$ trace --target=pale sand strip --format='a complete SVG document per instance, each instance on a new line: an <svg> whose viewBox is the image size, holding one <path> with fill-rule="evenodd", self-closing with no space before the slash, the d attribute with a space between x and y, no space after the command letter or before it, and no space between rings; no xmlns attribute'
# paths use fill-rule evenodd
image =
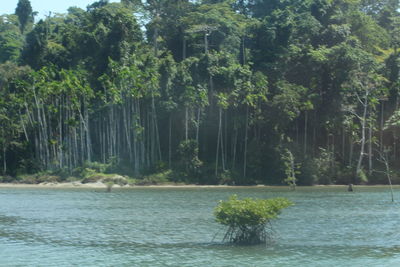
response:
<svg viewBox="0 0 400 267"><path fill-rule="evenodd" d="M0 188L39 188L37 189L44 188L107 188L106 184L100 182L94 183L87 183L83 184L79 182L74 182L70 183L52 183L30 184L6 183L0 183ZM181 184L171 184L149 185L129 185L121 186L116 184L111 188L286 188L283 186L266 186L262 185L248 186L240 186L218 185L201 185L187 184L189 185Z"/></svg>
<svg viewBox="0 0 400 267"><path fill-rule="evenodd" d="M80 182L73 182L69 183L52 183L30 184L6 183L0 183L0 188L35 188L39 189L42 188L67 189L71 188L94 189L103 189L108 188L106 184L100 182L94 183L87 183L83 184ZM116 184L111 188L178 188L258 188L285 189L289 189L289 186L268 186L264 185L244 186L215 185L201 185L187 184L189 185L181 184L171 184L149 185L129 185L121 186ZM316 188L340 188L347 189L347 185L315 185L313 186L298 186L297 189ZM388 187L388 185L355 185L355 189L356 188ZM400 185L394 185L393 188L398 189L400 188Z"/></svg>

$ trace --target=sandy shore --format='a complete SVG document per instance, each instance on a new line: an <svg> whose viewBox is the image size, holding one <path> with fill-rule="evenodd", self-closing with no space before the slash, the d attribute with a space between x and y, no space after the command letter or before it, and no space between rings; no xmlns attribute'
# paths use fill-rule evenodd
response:
<svg viewBox="0 0 400 267"><path fill-rule="evenodd" d="M73 182L69 183L52 183L30 184L4 183L0 183L0 188L55 188L66 189L70 188L97 189L106 189L107 185L103 183L99 182L95 183L87 183L83 184L80 182ZM161 184L159 185L124 185L126 186L115 185L111 188L273 188L280 189L289 188L286 186L267 186L263 185L245 186L214 185L194 185L174 184ZM304 188L347 188L347 185L316 185L312 186L298 186L299 189ZM388 185L355 185L355 187L388 187ZM394 188L400 188L400 185L395 185Z"/></svg>
<svg viewBox="0 0 400 267"><path fill-rule="evenodd" d="M84 184L80 182L74 182L70 183L50 183L30 184L8 183L0 183L0 188L99 188L99 189L103 188L107 188L106 184L100 182L94 183L86 183ZM267 187L263 185L247 186L239 186L217 185L199 185L171 184L149 185L129 185L121 186L116 184L111 188L229 188L234 187L238 188L243 187L243 188L250 187L248 188L255 187ZM280 188L277 185L276 188ZM273 186L268 186L269 187Z"/></svg>
<svg viewBox="0 0 400 267"><path fill-rule="evenodd" d="M0 183L0 188L106 188L106 185L102 183L91 183L83 184L79 182L73 182L71 183L49 183L33 184L29 184L9 183Z"/></svg>

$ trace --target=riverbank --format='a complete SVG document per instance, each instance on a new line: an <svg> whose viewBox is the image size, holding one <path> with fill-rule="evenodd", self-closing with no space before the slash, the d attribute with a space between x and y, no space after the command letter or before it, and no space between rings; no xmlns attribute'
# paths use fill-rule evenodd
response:
<svg viewBox="0 0 400 267"><path fill-rule="evenodd" d="M34 184L12 183L0 183L0 188L97 188L95 189L107 188L107 184L102 182L90 183L73 182L69 183L46 183ZM111 188L230 188L234 187L235 188L242 188L240 187L246 188L267 187L271 187L281 188L281 186L266 186L262 185L246 186L217 185L206 185L184 184L168 184L146 185L122 185L114 184Z"/></svg>
<svg viewBox="0 0 400 267"><path fill-rule="evenodd" d="M42 183L36 184L14 183L0 183L0 188L50 188L48 189L55 188L67 189L71 188L94 189L106 189L108 184L100 182L91 183L71 182L66 183ZM290 188L287 186L281 186L259 185L244 186L224 185L207 185L185 184L168 184L146 185L122 185L114 184L111 188L176 188L274 188L279 189ZM348 185L314 185L312 186L298 186L299 189L304 188L340 188L347 189ZM387 187L390 185L355 185L355 188L366 187ZM394 185L393 188L400 188L400 185Z"/></svg>

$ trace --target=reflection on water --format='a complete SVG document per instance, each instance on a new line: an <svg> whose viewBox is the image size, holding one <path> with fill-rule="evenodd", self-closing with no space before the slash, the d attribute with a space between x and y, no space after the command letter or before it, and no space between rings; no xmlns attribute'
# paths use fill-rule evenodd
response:
<svg viewBox="0 0 400 267"><path fill-rule="evenodd" d="M399 203L391 203L387 188L357 188L355 193L349 193L343 188L302 188L292 193L285 188L259 188L168 189L152 188L114 190L111 194L94 190L28 189L0 189L0 265L11 266L72 266L113 266L117 265L136 266L395 266L400 262L400 235L397 230L400 219ZM238 247L220 243L225 229L215 222L212 216L213 209L220 199L225 199L234 192L241 197L257 197L264 198L282 196L290 199L297 204L284 211L280 219L274 222L274 241L267 245ZM396 193L400 199L399 188Z"/></svg>

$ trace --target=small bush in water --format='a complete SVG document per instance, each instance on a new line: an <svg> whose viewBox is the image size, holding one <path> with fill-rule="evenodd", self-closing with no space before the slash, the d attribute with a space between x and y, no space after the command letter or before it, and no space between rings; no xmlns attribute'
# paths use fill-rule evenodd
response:
<svg viewBox="0 0 400 267"><path fill-rule="evenodd" d="M268 236L267 233L267 226L271 220L277 218L283 208L284 209L294 204L287 199L283 198L265 199L257 199L247 198L239 200L236 195L232 195L228 201L220 201L219 205L215 208L214 213L217 222L218 222L229 227L224 237L224 241L227 241L238 244L257 244L266 242Z"/></svg>

